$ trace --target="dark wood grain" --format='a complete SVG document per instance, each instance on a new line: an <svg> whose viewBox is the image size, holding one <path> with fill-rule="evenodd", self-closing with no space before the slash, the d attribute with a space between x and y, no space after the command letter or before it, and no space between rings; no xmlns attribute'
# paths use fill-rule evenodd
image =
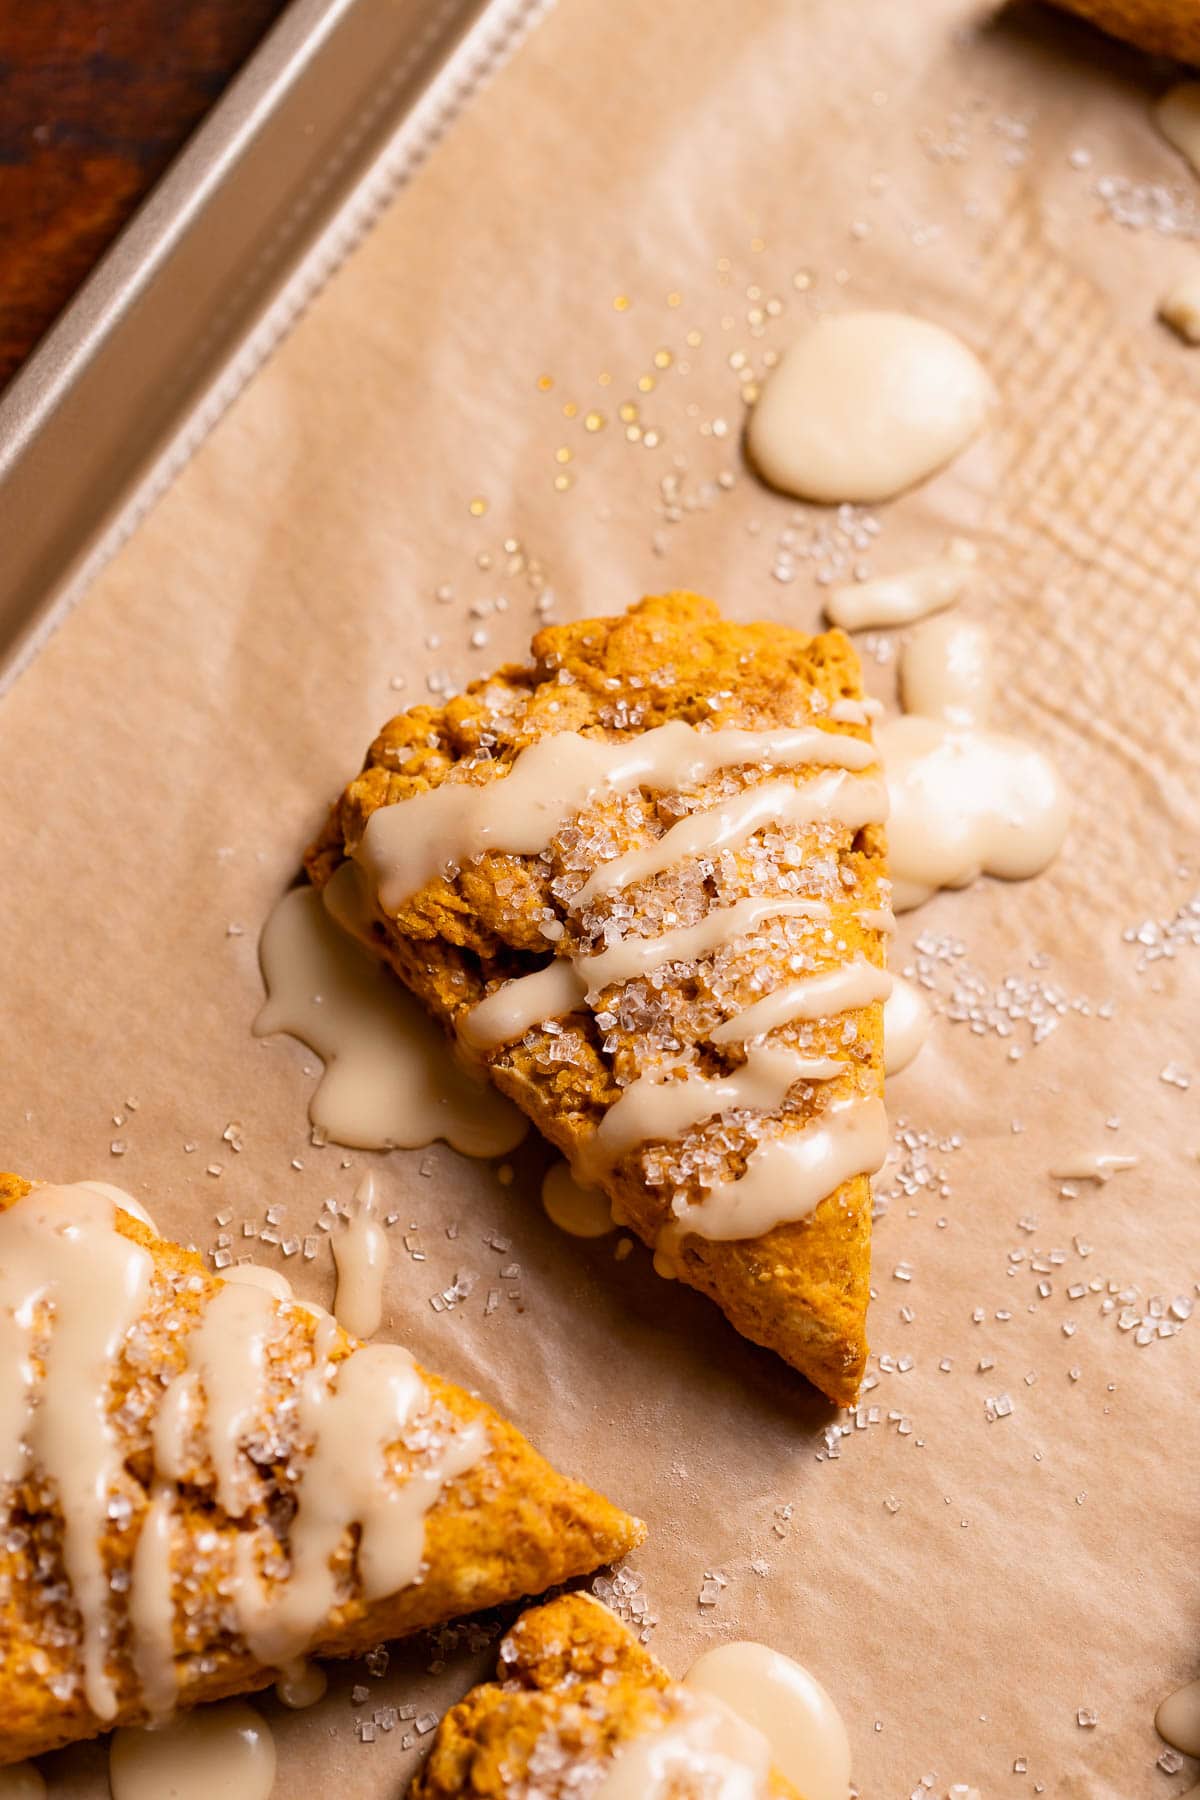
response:
<svg viewBox="0 0 1200 1800"><path fill-rule="evenodd" d="M285 4L285 0L0 0L0 386L4 385L50 325L184 141L211 107Z"/></svg>

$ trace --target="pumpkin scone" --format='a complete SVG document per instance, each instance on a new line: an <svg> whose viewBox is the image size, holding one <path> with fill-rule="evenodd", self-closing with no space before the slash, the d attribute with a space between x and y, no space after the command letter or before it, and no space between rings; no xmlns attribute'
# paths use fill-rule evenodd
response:
<svg viewBox="0 0 1200 1800"><path fill-rule="evenodd" d="M1082 17L1106 32L1153 54L1174 57L1184 62L1200 64L1200 16L1192 0L1055 0L1056 4Z"/></svg>
<svg viewBox="0 0 1200 1800"><path fill-rule="evenodd" d="M766 1738L721 1706L676 1682L621 1621L590 1596L574 1593L524 1613L501 1644L497 1682L478 1686L444 1716L428 1759L409 1789L409 1800L563 1800L681 1800L697 1794L738 1796L742 1800L800 1800L799 1790L771 1765Z"/></svg>
<svg viewBox="0 0 1200 1800"><path fill-rule="evenodd" d="M498 1415L476 1397L420 1369L400 1347L352 1340L328 1314L250 1282L212 1277L195 1254L159 1237L101 1183L54 1188L0 1175L0 1765L110 1729L267 1685L307 1655L344 1656L459 1615L537 1592L620 1556L642 1539L642 1526L583 1485L559 1475Z"/></svg>
<svg viewBox="0 0 1200 1800"><path fill-rule="evenodd" d="M417 707L386 724L306 860L331 912L377 951L610 1205L656 1252L656 1267L713 1297L741 1333L777 1352L839 1404L854 1401L865 1364L871 1206L868 1175L882 1165L889 1141L881 1097L885 935L891 923L882 825L887 805L853 647L840 631L812 637L772 624L728 623L710 600L681 592L643 600L626 614L545 629L534 638L530 665L505 667L441 707Z"/></svg>

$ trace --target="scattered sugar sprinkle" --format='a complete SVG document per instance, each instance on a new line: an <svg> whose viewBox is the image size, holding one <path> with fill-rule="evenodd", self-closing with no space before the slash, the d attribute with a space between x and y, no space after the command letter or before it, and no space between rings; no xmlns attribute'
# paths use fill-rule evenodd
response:
<svg viewBox="0 0 1200 1800"><path fill-rule="evenodd" d="M718 1603L723 1591L728 1585L728 1579L721 1571L706 1571L698 1593L698 1605L702 1608L714 1608Z"/></svg>
<svg viewBox="0 0 1200 1800"><path fill-rule="evenodd" d="M448 1287L430 1296L429 1304L436 1313L451 1310L469 1297L480 1278L473 1273L456 1274L454 1282Z"/></svg>
<svg viewBox="0 0 1200 1800"><path fill-rule="evenodd" d="M1009 1043L1009 1059L1016 1060L1051 1036L1069 1014L1109 1019L1115 1010L1113 1001L1093 1002L1085 996L1071 996L1055 983L1041 979L1050 959L1043 953L1035 953L1027 962L1032 974L1008 974L997 982L969 963L966 944L956 936L926 930L915 940L913 961L902 972L925 992L936 1012L954 1024L965 1024L974 1036L992 1035Z"/></svg>
<svg viewBox="0 0 1200 1800"><path fill-rule="evenodd" d="M1099 1318L1114 1318L1118 1330L1141 1348L1177 1335L1194 1313L1196 1299L1183 1291L1171 1297L1156 1293L1144 1299L1139 1286L1121 1278L1089 1273L1084 1280L1082 1271L1061 1289L1061 1298L1073 1312L1090 1298L1097 1300ZM1061 1245L1045 1249L1033 1246L1028 1252L1009 1250L1006 1273L1013 1275L1023 1268L1035 1277L1034 1290L1036 1297L1031 1310L1056 1298L1055 1276L1068 1262L1070 1251ZM1075 1256L1085 1263L1093 1254L1093 1246L1078 1233L1071 1241ZM1061 1335L1071 1339L1079 1329L1077 1317L1060 1320ZM1073 1370L1070 1378L1077 1381L1080 1372Z"/></svg>
<svg viewBox="0 0 1200 1800"><path fill-rule="evenodd" d="M1126 928L1122 933L1123 942L1137 946L1136 970L1140 973L1160 960L1172 960L1182 948L1200 948L1200 892L1182 903L1172 917L1158 919L1146 918L1140 924Z"/></svg>
<svg viewBox="0 0 1200 1800"><path fill-rule="evenodd" d="M658 1620L644 1591L643 1576L627 1566L620 1565L610 1574L599 1574L593 1580L591 1592L634 1631L642 1645L648 1643Z"/></svg>
<svg viewBox="0 0 1200 1800"><path fill-rule="evenodd" d="M1200 238L1200 210L1192 194L1181 186L1156 182L1138 181L1122 176L1105 174L1096 180L1091 190L1112 223L1131 231L1148 231L1159 237L1192 240Z"/></svg>
<svg viewBox="0 0 1200 1800"><path fill-rule="evenodd" d="M868 554L874 549L881 527L877 515L845 502L831 514L798 507L791 510L788 523L779 531L773 554L772 579L786 586L795 580L801 566L807 569L818 587L823 588L854 580L867 580L872 572Z"/></svg>
<svg viewBox="0 0 1200 1800"><path fill-rule="evenodd" d="M904 1117L897 1120L893 1135L895 1149L873 1186L873 1216L877 1220L884 1216L894 1202L922 1197L949 1198L952 1191L945 1170L932 1159L934 1154L940 1157L960 1149L963 1141L959 1133L942 1136L913 1127ZM895 1267L895 1278L904 1281L912 1280L911 1265L902 1262ZM891 1186L882 1185L890 1179Z"/></svg>

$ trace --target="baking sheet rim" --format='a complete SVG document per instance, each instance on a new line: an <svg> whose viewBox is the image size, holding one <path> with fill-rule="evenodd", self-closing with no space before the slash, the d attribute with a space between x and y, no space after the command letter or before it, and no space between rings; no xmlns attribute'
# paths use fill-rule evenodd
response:
<svg viewBox="0 0 1200 1800"><path fill-rule="evenodd" d="M328 204L291 208L296 237L264 271L256 315L243 330L219 342L210 363L168 423L148 438L140 468L87 517L86 496L67 523L71 541L49 580L23 593L0 572L0 696L33 660L97 575L162 496L233 402L486 80L497 72L555 0L444 0L421 32L422 45L445 52L342 187L331 181ZM377 0L293 0L0 398L0 518L29 518L29 496L20 492L33 458L71 457L77 450L61 416L82 378L111 356L131 307L163 282L183 241L214 230L205 210L238 175L253 136L293 98L300 77L318 67L331 35L352 17L378 12ZM40 480L35 505L53 513L55 497L51 482ZM380 85L385 97L400 85L394 70Z"/></svg>

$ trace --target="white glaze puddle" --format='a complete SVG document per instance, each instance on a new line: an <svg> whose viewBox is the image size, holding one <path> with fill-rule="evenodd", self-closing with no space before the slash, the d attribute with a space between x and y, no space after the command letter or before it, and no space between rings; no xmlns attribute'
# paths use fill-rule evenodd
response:
<svg viewBox="0 0 1200 1800"><path fill-rule="evenodd" d="M824 606L829 622L847 631L895 628L911 624L957 604L967 592L972 582L977 556L974 546L965 540L954 539L941 556L903 571L834 588Z"/></svg>
<svg viewBox="0 0 1200 1800"><path fill-rule="evenodd" d="M622 1743L592 1795L592 1800L677 1800L694 1795L706 1800L767 1800L771 1753L764 1735L711 1695L679 1694L677 1714L661 1729L631 1738Z"/></svg>
<svg viewBox="0 0 1200 1800"><path fill-rule="evenodd" d="M1165 1741L1183 1754L1193 1757L1200 1757L1200 1677L1175 1691L1160 1704L1155 1716L1156 1730Z"/></svg>
<svg viewBox="0 0 1200 1800"><path fill-rule="evenodd" d="M917 986L902 976L894 976L892 988L884 1004L885 1075L890 1077L898 1074L913 1062L927 1040L932 1024L932 1013L926 998Z"/></svg>
<svg viewBox="0 0 1200 1800"><path fill-rule="evenodd" d="M994 691L994 678L990 642L986 629L974 621L956 616L932 620L915 631L904 647L900 664L900 695L904 711L960 727L983 726L989 718Z"/></svg>
<svg viewBox="0 0 1200 1800"><path fill-rule="evenodd" d="M1054 766L1043 753L1022 740L983 728L991 681L986 637L968 621L934 619L917 628L905 646L899 679L906 701L934 709L936 717L914 712L885 723L876 734L890 795L888 838L894 905L899 912L919 906L941 887L964 887L983 873L1011 879L1028 878L1046 867L1063 845L1069 818L1069 799Z"/></svg>
<svg viewBox="0 0 1200 1800"><path fill-rule="evenodd" d="M888 832L894 906L901 912L926 902L941 887L960 889L984 873L1011 879L1028 878L1044 869L1061 848L1068 824L1068 799L1054 768L1040 751L1020 740L997 733L963 730L912 714L886 723L878 734L893 802Z"/></svg>
<svg viewBox="0 0 1200 1800"><path fill-rule="evenodd" d="M300 1659L287 1667L281 1674L274 1687L276 1696L282 1704L292 1710L304 1710L316 1704L324 1697L328 1687L328 1679L325 1671L319 1664Z"/></svg>
<svg viewBox="0 0 1200 1800"><path fill-rule="evenodd" d="M386 1232L378 1217L375 1177L368 1172L359 1183L350 1219L333 1234L332 1247L337 1273L336 1293L333 1311L339 1323L350 1335L365 1340L373 1337L382 1322L383 1288L389 1260L389 1245Z"/></svg>
<svg viewBox="0 0 1200 1800"><path fill-rule="evenodd" d="M147 1729L121 1729L114 1734L109 1752L109 1780L113 1800L269 1800L275 1780L276 1756L273 1737L267 1722L246 1703L235 1700L179 1714L165 1725Z"/></svg>
<svg viewBox="0 0 1200 1800"><path fill-rule="evenodd" d="M0 1800L45 1800L47 1789L45 1779L33 1763L26 1761L0 1768Z"/></svg>
<svg viewBox="0 0 1200 1800"><path fill-rule="evenodd" d="M845 1725L829 1694L804 1666L759 1643L737 1642L720 1645L702 1654L684 1677L687 1689L716 1697L762 1734L769 1745L771 1763L809 1800L848 1800L851 1771L851 1751Z"/></svg>
<svg viewBox="0 0 1200 1800"><path fill-rule="evenodd" d="M348 936L329 915L317 890L304 886L285 893L265 923L260 944L260 958L269 996L253 1026L258 1037L281 1031L300 1039L327 1064L308 1108L313 1124L334 1141L357 1149L420 1148L442 1137L465 1155L502 1155L519 1143L529 1127L519 1111L458 1063L445 1039L395 977Z"/></svg>
<svg viewBox="0 0 1200 1800"><path fill-rule="evenodd" d="M1044 869L1061 848L1068 822L1068 800L1056 772L1041 752L1020 740L997 733L962 730L914 714L888 722L878 734L893 799L888 831L894 905L899 912L926 902L939 887L962 888L984 873L1011 879L1028 878Z"/></svg>
<svg viewBox="0 0 1200 1800"><path fill-rule="evenodd" d="M1200 344L1200 266L1195 266L1182 274L1166 291L1158 303L1158 316L1173 329L1182 340L1191 345Z"/></svg>
<svg viewBox="0 0 1200 1800"><path fill-rule="evenodd" d="M974 354L952 333L928 321L894 311L861 311L819 318L788 350L770 376L750 418L747 442L754 463L770 484L807 500L876 503L919 483L960 453L983 425L995 394L989 378Z"/></svg>
<svg viewBox="0 0 1200 1800"><path fill-rule="evenodd" d="M1156 110L1157 123L1164 136L1188 161L1195 172L1200 173L1200 82L1192 81L1177 84L1167 91L1159 101Z"/></svg>
<svg viewBox="0 0 1200 1800"><path fill-rule="evenodd" d="M541 1191L542 1204L547 1217L557 1226L570 1235L586 1239L607 1235L615 1226L607 1197L598 1188L578 1182L565 1160L551 1164L543 1179Z"/></svg>
<svg viewBox="0 0 1200 1800"><path fill-rule="evenodd" d="M1049 1172L1053 1178L1063 1180L1092 1180L1104 1184L1115 1174L1136 1167L1139 1161L1137 1155L1125 1155L1084 1149L1062 1152Z"/></svg>

